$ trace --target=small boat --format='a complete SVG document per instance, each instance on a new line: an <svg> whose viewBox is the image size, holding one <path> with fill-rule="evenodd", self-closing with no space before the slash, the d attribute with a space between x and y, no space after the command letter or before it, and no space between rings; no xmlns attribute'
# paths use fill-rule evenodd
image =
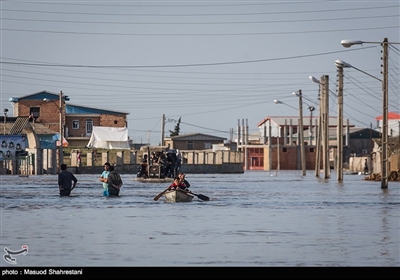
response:
<svg viewBox="0 0 400 280"><path fill-rule="evenodd" d="M165 199L168 202L191 202L194 197L195 196L191 195L185 191L179 190L173 190L167 191L164 193Z"/></svg>

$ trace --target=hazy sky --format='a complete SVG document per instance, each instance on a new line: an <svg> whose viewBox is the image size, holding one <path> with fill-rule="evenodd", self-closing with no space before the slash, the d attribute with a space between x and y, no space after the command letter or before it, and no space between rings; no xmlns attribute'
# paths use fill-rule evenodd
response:
<svg viewBox="0 0 400 280"><path fill-rule="evenodd" d="M318 79L323 75L329 75L330 99L330 116L337 116L336 90L337 70L334 61L340 59L382 80L380 43L386 37L392 42L400 43L400 4L399 0L385 1L198 1L187 0L177 1L68 1L58 0L40 1L28 0L24 1L0 0L0 44L1 110L8 107L12 117L12 106L7 99L28 95L44 90L57 93L61 90L70 98L69 104L81 105L130 113L128 117L129 137L136 143L151 143L157 146L161 139L161 116L166 115L165 136L176 127L174 121L181 117L180 134L199 132L229 139L231 130L236 131L238 121L247 120L250 134L258 131L257 124L267 116L298 116L298 99L291 93L301 89L304 96L303 115L309 115L308 106L318 106L318 85L309 79L310 74ZM344 68L344 117L357 126L376 128L375 118L382 114L382 84L377 80L355 69ZM389 111L400 111L400 44L392 44L389 51ZM345 48L339 43L345 38L377 43ZM284 104L275 104L274 99L281 100Z"/></svg>

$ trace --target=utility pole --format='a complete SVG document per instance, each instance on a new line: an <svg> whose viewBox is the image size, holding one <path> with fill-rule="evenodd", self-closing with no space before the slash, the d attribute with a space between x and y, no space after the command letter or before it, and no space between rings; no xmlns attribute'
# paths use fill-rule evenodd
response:
<svg viewBox="0 0 400 280"><path fill-rule="evenodd" d="M324 177L325 179L330 178L329 154L329 76L325 75L321 77L321 83L323 87L323 97L322 95L323 101L323 142L323 163Z"/></svg>
<svg viewBox="0 0 400 280"><path fill-rule="evenodd" d="M322 93L322 87L320 83L319 84L319 92L318 96L319 104L319 113L317 129L316 134L316 152L315 171L315 176L318 177L319 177L320 168L321 152L321 146L322 118L322 113L323 109L322 104L322 97L321 99Z"/></svg>
<svg viewBox="0 0 400 280"><path fill-rule="evenodd" d="M161 128L161 144L159 145L163 146L164 145L164 141L165 125L165 114L162 115Z"/></svg>
<svg viewBox="0 0 400 280"><path fill-rule="evenodd" d="M338 115L337 136L337 149L338 153L337 164L337 181L342 182L343 180L343 67L337 67L338 75Z"/></svg>
<svg viewBox="0 0 400 280"><path fill-rule="evenodd" d="M278 129L277 142L277 161L278 161L277 163L276 176L278 175L278 171L280 170L280 132L281 128L278 124Z"/></svg>
<svg viewBox="0 0 400 280"><path fill-rule="evenodd" d="M300 119L299 126L299 130L300 130L298 134L299 134L300 140L301 158L302 174L304 177L306 174L306 169L305 150L304 138L303 121L303 109L302 104L303 106L302 97L302 92L300 88L299 93L299 115Z"/></svg>
<svg viewBox="0 0 400 280"><path fill-rule="evenodd" d="M4 115L4 133L3 133L5 136L6 132L6 121L8 109L6 108L3 109Z"/></svg>
<svg viewBox="0 0 400 280"><path fill-rule="evenodd" d="M59 96L59 115L60 121L59 119L60 139L59 158L59 168L63 163L63 139L64 135L63 130L63 95L62 91L60 91Z"/></svg>
<svg viewBox="0 0 400 280"><path fill-rule="evenodd" d="M383 97L383 114L382 135L382 169L381 188L384 189L388 188L388 38L384 38L382 45L383 49L383 79L382 83Z"/></svg>
<svg viewBox="0 0 400 280"><path fill-rule="evenodd" d="M315 109L315 107L311 106L309 106L308 109L310 111L309 132L310 144L312 147L313 143L313 127L312 129L313 112Z"/></svg>

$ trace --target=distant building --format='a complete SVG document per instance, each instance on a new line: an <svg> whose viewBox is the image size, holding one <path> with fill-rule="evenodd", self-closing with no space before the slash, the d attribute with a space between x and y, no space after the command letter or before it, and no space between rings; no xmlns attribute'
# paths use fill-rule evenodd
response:
<svg viewBox="0 0 400 280"><path fill-rule="evenodd" d="M199 133L194 133L190 134L186 134L170 137L164 139L164 146L168 146L170 149L189 150L199 150L212 149L214 144L223 144L226 138L218 137L210 135Z"/></svg>
<svg viewBox="0 0 400 280"><path fill-rule="evenodd" d="M63 127L64 137L69 145L74 146L85 146L89 140L94 126L115 127L127 127L127 116L129 113L125 112L113 111L66 103L69 99L68 96L45 91L35 93L19 97L11 97L9 101L13 104L14 110L13 114L16 117L22 116L29 117L31 122L44 124L48 126L49 131L53 131L60 132L60 113L63 117L61 121Z"/></svg>
<svg viewBox="0 0 400 280"><path fill-rule="evenodd" d="M399 136L400 124L400 113L390 112L388 114L388 133L390 137L392 137ZM377 122L377 126L380 130L382 133L382 128L383 118L381 114L380 116L376 117Z"/></svg>

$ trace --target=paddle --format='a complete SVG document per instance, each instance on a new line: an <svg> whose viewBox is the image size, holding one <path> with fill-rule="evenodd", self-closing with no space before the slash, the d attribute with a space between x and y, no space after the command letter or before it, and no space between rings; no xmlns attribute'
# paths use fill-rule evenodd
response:
<svg viewBox="0 0 400 280"><path fill-rule="evenodd" d="M201 194L196 194L190 191L189 192L189 193L194 195L198 197L200 199L204 201L209 201L210 199L209 197Z"/></svg>
<svg viewBox="0 0 400 280"><path fill-rule="evenodd" d="M168 191L168 188L166 189L160 193L156 196L154 198L155 202L156 201L162 196L163 196L166 191Z"/></svg>

